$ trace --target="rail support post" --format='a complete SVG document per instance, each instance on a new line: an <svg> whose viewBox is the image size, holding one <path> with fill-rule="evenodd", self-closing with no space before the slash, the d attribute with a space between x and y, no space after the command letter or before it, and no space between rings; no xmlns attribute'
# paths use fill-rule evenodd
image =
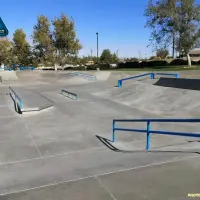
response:
<svg viewBox="0 0 200 200"><path fill-rule="evenodd" d="M23 105L21 98L20 100L20 111L22 109L22 105Z"/></svg>
<svg viewBox="0 0 200 200"><path fill-rule="evenodd" d="M118 80L118 88L121 88L122 86L122 80Z"/></svg>
<svg viewBox="0 0 200 200"><path fill-rule="evenodd" d="M155 79L155 74L153 73L151 73L151 79Z"/></svg>
<svg viewBox="0 0 200 200"><path fill-rule="evenodd" d="M116 124L115 120L113 120L113 131L112 138L112 142L115 142L116 140L116 136L115 132Z"/></svg>
<svg viewBox="0 0 200 200"><path fill-rule="evenodd" d="M150 149L150 121L147 121L147 137L146 146L146 150L149 151Z"/></svg>

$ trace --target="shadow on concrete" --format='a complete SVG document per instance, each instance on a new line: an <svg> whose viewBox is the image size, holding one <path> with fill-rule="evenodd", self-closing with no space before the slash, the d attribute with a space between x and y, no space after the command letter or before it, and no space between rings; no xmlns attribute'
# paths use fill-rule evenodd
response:
<svg viewBox="0 0 200 200"><path fill-rule="evenodd" d="M154 82L154 85L159 86L165 87L169 87L183 89L196 90L200 91L200 79L194 79L178 78L179 79L175 78L165 78L161 77L155 84Z"/></svg>
<svg viewBox="0 0 200 200"><path fill-rule="evenodd" d="M111 150L115 152L128 153L185 153L200 154L200 152L194 151L175 151L177 150L172 151L162 150L152 150L148 151L144 150L121 150L115 147L112 143L112 141L103 137L96 135L97 138L107 147ZM200 141L188 141L191 142L200 142ZM167 146L164 147L173 146L175 145L173 145L169 145ZM180 144L184 144L186 143L182 143ZM160 146L159 148L161 148Z"/></svg>

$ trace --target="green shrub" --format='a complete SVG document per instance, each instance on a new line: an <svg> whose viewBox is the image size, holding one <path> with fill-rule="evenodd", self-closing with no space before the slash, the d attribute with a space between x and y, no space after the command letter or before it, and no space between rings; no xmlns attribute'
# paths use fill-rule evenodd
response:
<svg viewBox="0 0 200 200"><path fill-rule="evenodd" d="M169 65L187 65L188 64L186 60L180 59L175 59L169 63L171 64Z"/></svg>
<svg viewBox="0 0 200 200"><path fill-rule="evenodd" d="M199 61L191 61L192 65L199 65L200 64Z"/></svg>
<svg viewBox="0 0 200 200"><path fill-rule="evenodd" d="M110 65L108 64L101 64L96 68L100 68L100 70L109 70L110 69Z"/></svg>
<svg viewBox="0 0 200 200"><path fill-rule="evenodd" d="M94 64L96 65L89 65L87 66L87 70L95 70L100 66L98 65Z"/></svg>
<svg viewBox="0 0 200 200"><path fill-rule="evenodd" d="M119 63L118 67L117 68L123 69L124 68L128 69L129 68L141 68L141 64L137 61L135 61L133 62Z"/></svg>
<svg viewBox="0 0 200 200"><path fill-rule="evenodd" d="M74 70L74 67L65 67L64 70Z"/></svg>
<svg viewBox="0 0 200 200"><path fill-rule="evenodd" d="M167 66L168 64L169 63L165 60L153 60L151 61L144 61L140 63L142 67L152 67Z"/></svg>
<svg viewBox="0 0 200 200"><path fill-rule="evenodd" d="M72 70L75 70L75 71L85 71L85 66L74 67ZM67 69L66 69L67 70ZM71 70L71 69L70 69Z"/></svg>

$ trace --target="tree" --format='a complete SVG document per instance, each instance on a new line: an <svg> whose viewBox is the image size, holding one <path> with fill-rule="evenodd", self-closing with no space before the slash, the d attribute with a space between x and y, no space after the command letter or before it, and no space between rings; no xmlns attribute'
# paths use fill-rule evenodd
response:
<svg viewBox="0 0 200 200"><path fill-rule="evenodd" d="M177 47L178 51L186 55L188 60L188 65L191 65L191 61L189 53L189 51L193 49L194 48L199 47L200 41L200 5L196 5L194 0L183 0L178 2L177 7L177 18L174 24L176 30L179 34L177 40Z"/></svg>
<svg viewBox="0 0 200 200"><path fill-rule="evenodd" d="M158 49L156 53L156 56L162 58L162 59L166 58L169 54L169 51L166 49Z"/></svg>
<svg viewBox="0 0 200 200"><path fill-rule="evenodd" d="M149 5L144 14L148 17L147 23L147 27L154 29L151 35L151 41L155 41L155 43L163 48L167 48L167 44L171 44L172 38L175 46L178 51L187 55L188 61L188 65L191 65L191 59L190 61L189 51L194 48L199 44L200 30L200 23L199 25L200 17L200 6L195 4L195 0L157 0L155 4L150 1Z"/></svg>
<svg viewBox="0 0 200 200"><path fill-rule="evenodd" d="M30 51L30 46L28 42L26 40L26 35L22 29L18 29L14 32L13 37L13 57L16 57L17 64L22 65L28 65L30 60L29 61Z"/></svg>
<svg viewBox="0 0 200 200"><path fill-rule="evenodd" d="M156 48L154 49L161 48L166 48L170 45L172 44L174 36L175 36L175 31L173 26L173 22L175 15L175 1L177 0L157 0L154 4L152 0L149 0L149 3L147 8L145 11L145 15L147 19L146 27L153 29L150 39L150 45L151 45Z"/></svg>
<svg viewBox="0 0 200 200"><path fill-rule="evenodd" d="M112 62L113 56L111 53L112 52L108 49L104 49L100 57L100 61L103 63L104 63L108 64Z"/></svg>
<svg viewBox="0 0 200 200"><path fill-rule="evenodd" d="M55 65L55 50L52 34L50 28L50 22L47 17L46 17L42 15L37 18L37 23L34 27L33 38L34 49L35 57L38 58L38 62L44 64L45 66L54 65ZM55 67L55 69L57 69L56 66Z"/></svg>
<svg viewBox="0 0 200 200"><path fill-rule="evenodd" d="M119 60L115 52L114 54L113 52L112 57L112 63L118 63L118 59Z"/></svg>
<svg viewBox="0 0 200 200"><path fill-rule="evenodd" d="M2 64L6 65L10 64L12 56L12 51L13 45L12 47L12 42L6 39L4 40L5 39L1 40L0 41L0 65Z"/></svg>
<svg viewBox="0 0 200 200"><path fill-rule="evenodd" d="M57 62L61 65L66 64L68 60L75 60L73 59L77 56L78 52L82 47L79 41L76 37L75 27L74 22L71 18L71 21L66 15L62 14L61 15L60 17L55 19L52 23L54 27L53 36L55 46L56 50Z"/></svg>

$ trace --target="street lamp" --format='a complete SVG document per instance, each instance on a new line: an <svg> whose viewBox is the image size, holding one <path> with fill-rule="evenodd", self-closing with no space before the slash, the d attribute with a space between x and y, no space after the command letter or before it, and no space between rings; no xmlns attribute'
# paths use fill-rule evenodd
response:
<svg viewBox="0 0 200 200"><path fill-rule="evenodd" d="M119 51L121 50L117 49L116 51L116 55L118 59L119 53Z"/></svg>
<svg viewBox="0 0 200 200"><path fill-rule="evenodd" d="M97 37L97 60L98 62L98 58L99 56L98 57L99 52L98 41L98 32L96 33Z"/></svg>

